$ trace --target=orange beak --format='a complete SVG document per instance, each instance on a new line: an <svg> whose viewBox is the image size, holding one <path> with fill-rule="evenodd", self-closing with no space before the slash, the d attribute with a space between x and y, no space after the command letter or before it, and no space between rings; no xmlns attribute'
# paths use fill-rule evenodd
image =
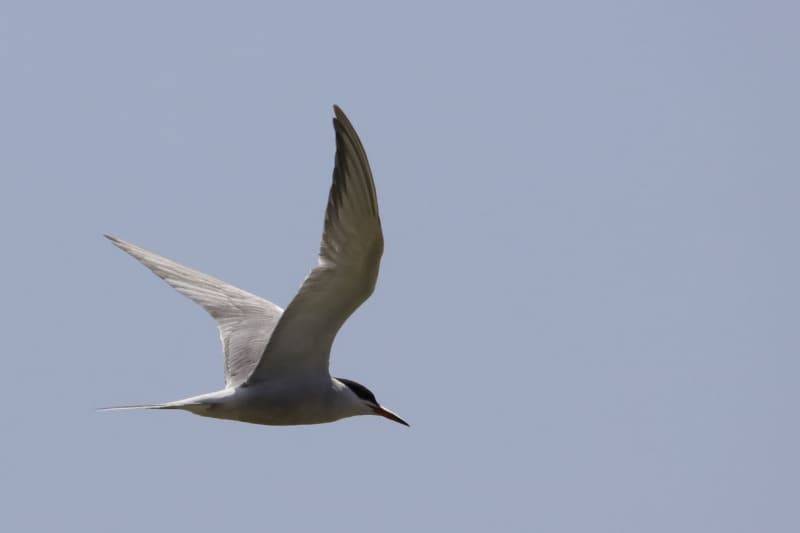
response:
<svg viewBox="0 0 800 533"><path fill-rule="evenodd" d="M408 423L391 411L379 405L373 405L372 408L375 414L386 418L393 421L404 425L410 427Z"/></svg>

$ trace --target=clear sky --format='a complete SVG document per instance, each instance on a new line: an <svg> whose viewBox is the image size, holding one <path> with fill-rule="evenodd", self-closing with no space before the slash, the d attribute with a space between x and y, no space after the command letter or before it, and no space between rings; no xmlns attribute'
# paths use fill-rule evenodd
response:
<svg viewBox="0 0 800 533"><path fill-rule="evenodd" d="M797 2L722 1L489 3L287 2L74 2L3 2L0 12L0 235L2 246L2 391L0 395L0 528L4 531L373 531L719 533L799 531L800 280L799 38ZM333 161L333 103L345 108L365 143L375 173L387 246L376 294L348 321L333 347L333 374L361 381L413 425L409 429L372 416L321 426L274 428L212 420L174 412L94 413L103 405L166 401L217 389L223 385L221 353L212 319L101 237L107 231L286 305L315 260Z"/></svg>

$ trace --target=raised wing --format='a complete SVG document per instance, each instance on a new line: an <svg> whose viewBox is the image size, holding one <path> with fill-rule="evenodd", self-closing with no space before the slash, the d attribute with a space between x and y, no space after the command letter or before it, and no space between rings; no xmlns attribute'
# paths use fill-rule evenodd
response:
<svg viewBox="0 0 800 533"><path fill-rule="evenodd" d="M106 235L115 245L138 260L179 292L203 307L217 321L224 352L225 381L227 387L235 387L244 382L256 366L283 312L281 307L217 279L184 266L115 237Z"/></svg>
<svg viewBox="0 0 800 533"><path fill-rule="evenodd" d="M377 280L383 248L383 240L376 193L366 154L357 134L342 110L335 106L334 126L336 137L336 152L332 186L329 195L319 256L318 266L312 270L281 318L259 363L248 382L256 382L287 373L307 372L328 373L329 353L336 334L345 321L372 293Z"/></svg>

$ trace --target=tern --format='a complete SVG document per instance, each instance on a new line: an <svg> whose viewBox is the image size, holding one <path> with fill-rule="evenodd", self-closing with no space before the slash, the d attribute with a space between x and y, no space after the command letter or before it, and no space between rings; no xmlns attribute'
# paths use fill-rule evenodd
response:
<svg viewBox="0 0 800 533"><path fill-rule="evenodd" d="M225 389L168 403L106 408L102 410L149 409L176 409L207 417L267 425L296 425L325 423L360 415L378 415L407 426L404 420L381 404L367 387L355 381L330 376L329 359L334 338L345 321L372 293L376 284L384 245L375 186L364 148L350 121L338 106L333 106L336 149L332 183L329 193L317 266L311 270L296 295L285 310L266 300L219 280L112 236L106 235L115 245L135 258L175 289L201 306L216 320L224 353Z"/></svg>

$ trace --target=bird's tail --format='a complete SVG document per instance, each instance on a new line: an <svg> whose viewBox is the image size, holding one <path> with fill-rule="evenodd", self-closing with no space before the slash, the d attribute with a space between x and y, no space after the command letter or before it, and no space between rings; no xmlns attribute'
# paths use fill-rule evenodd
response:
<svg viewBox="0 0 800 533"><path fill-rule="evenodd" d="M97 411L116 411L133 410L156 409L175 409L179 407L169 404L150 404L148 405L140 405L118 406L98 408Z"/></svg>

